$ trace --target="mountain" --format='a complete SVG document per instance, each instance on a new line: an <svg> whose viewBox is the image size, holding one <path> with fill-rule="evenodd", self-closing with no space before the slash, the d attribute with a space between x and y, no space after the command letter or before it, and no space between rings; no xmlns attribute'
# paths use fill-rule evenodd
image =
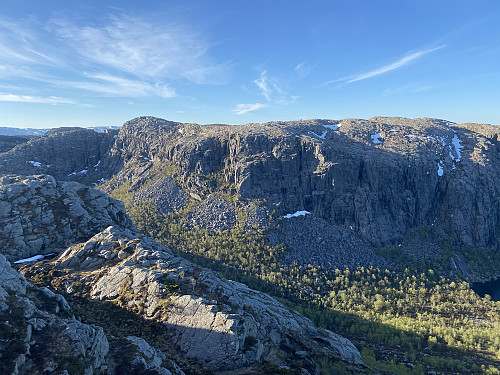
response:
<svg viewBox="0 0 500 375"><path fill-rule="evenodd" d="M496 373L500 349L498 302L475 294L468 283L499 277L499 130L491 125L453 123L435 119L386 118L276 122L233 126L185 124L142 116L126 123L118 130L95 131L81 128L60 128L18 144L0 154L0 250L11 262L34 256L15 265L33 285L25 290L4 287L4 314L20 313L17 317L3 316L24 328L7 332L18 338L37 329L18 305L29 300L42 312L53 305L37 297L40 287L63 296L71 310L55 319L61 332L75 314L84 332L108 341L109 351L94 351L86 333L81 338L89 352L79 356L53 357L58 350L49 345L39 353L65 370L72 363L80 369L108 373L175 373L177 364L186 373L366 373L429 374ZM18 353L9 357L27 371L33 371L34 346L0 347L0 353ZM74 350L70 344L64 353Z"/></svg>
<svg viewBox="0 0 500 375"><path fill-rule="evenodd" d="M8 151L18 145L27 141L33 137L29 136L16 136L0 135L0 153L2 153Z"/></svg>
<svg viewBox="0 0 500 375"><path fill-rule="evenodd" d="M1 177L0 194L2 213L4 233L10 242L0 244L0 251L12 260L25 255L25 250L44 253L57 252L54 259L34 263L28 259L14 262L21 265L21 271L36 284L29 284L23 276L12 268L4 255L0 254L0 315L8 328L1 331L0 352L2 373L31 374L39 373L76 374L183 374L176 362L194 374L206 367L217 372L246 368L246 373L259 373L262 361L272 368L290 369L291 364L302 368L302 374L318 373L318 359L330 363L347 363L353 372L366 372L360 353L350 341L330 331L315 327L312 322L268 296L173 255L171 251L153 240L139 234L124 211L123 204L98 191L75 182L59 182L50 176L11 176ZM160 350L151 346L147 341L160 343L169 353L170 359ZM74 317L72 308L85 320L93 324L83 323ZM139 331L143 338L134 336L138 328L149 327L147 331ZM38 284L65 294L66 298ZM68 247L61 253L59 249L63 244Z"/></svg>
<svg viewBox="0 0 500 375"><path fill-rule="evenodd" d="M125 123L120 129L97 133L90 130L75 129L48 134L1 154L0 173L48 173L61 180L72 180L87 184L98 184L106 192L121 191L123 199L132 205L151 200L162 214L197 206L189 215L192 226L216 230L248 225L235 220L237 212L243 210L250 220L274 211L278 217L304 210L312 215L304 220L291 219L275 231L263 218L261 225L271 229L270 240L274 243L284 243L293 250L287 261L305 265L303 239L296 238L301 232L308 233L317 228L312 250L315 264L331 268L377 265L383 267L391 262L375 254L373 250L398 247L397 251L416 260L429 260L446 255L448 264L442 269L466 275L474 280L490 277L495 273L482 270L478 262L470 257L472 247L490 255L498 253L499 214L499 130L494 125L454 124L443 120L376 117L368 120L316 120L239 125L211 125L183 124L150 117L141 117Z"/></svg>
<svg viewBox="0 0 500 375"><path fill-rule="evenodd" d="M47 130L48 129L26 128L25 128L3 127L0 127L0 135L11 136L40 136L44 134Z"/></svg>
<svg viewBox="0 0 500 375"><path fill-rule="evenodd" d="M47 133L51 129L39 128L22 128L6 127L0 126L0 135L9 136L41 136ZM93 127L88 127L88 129L91 129L97 132L103 132L109 130L115 130L121 128L118 126L97 126ZM72 128L77 128L76 126ZM53 129L58 129L57 127Z"/></svg>

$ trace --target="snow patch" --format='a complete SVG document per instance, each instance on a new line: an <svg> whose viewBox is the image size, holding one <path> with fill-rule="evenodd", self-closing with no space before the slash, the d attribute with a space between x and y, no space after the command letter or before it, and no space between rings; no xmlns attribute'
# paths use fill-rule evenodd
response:
<svg viewBox="0 0 500 375"><path fill-rule="evenodd" d="M114 135L113 137L115 140L118 136L119 135Z"/></svg>
<svg viewBox="0 0 500 375"><path fill-rule="evenodd" d="M104 178L100 178L102 179L98 180L98 182L103 183L106 181Z"/></svg>
<svg viewBox="0 0 500 375"><path fill-rule="evenodd" d="M325 139L327 133L326 129L325 131L323 131L321 135L316 134L315 132L309 131L308 133L317 137L321 139Z"/></svg>
<svg viewBox="0 0 500 375"><path fill-rule="evenodd" d="M303 216L310 214L310 212L306 211L296 211L296 212L292 214L288 214L283 217L287 219L294 217Z"/></svg>
<svg viewBox="0 0 500 375"><path fill-rule="evenodd" d="M34 167L41 168L42 164L40 162L34 161L26 161L29 163L33 165Z"/></svg>
<svg viewBox="0 0 500 375"><path fill-rule="evenodd" d="M86 174L88 171L89 170L85 169L83 170L82 170L78 172L73 172L67 175L69 176L82 174Z"/></svg>
<svg viewBox="0 0 500 375"><path fill-rule="evenodd" d="M381 144L383 143L383 139L380 133L375 133L377 134L371 135L371 137L373 144Z"/></svg>
<svg viewBox="0 0 500 375"><path fill-rule="evenodd" d="M100 159L94 166L94 168L96 168L100 165L101 161Z"/></svg>
<svg viewBox="0 0 500 375"><path fill-rule="evenodd" d="M154 160L152 160L147 157L143 157L143 159L147 161L151 162Z"/></svg>
<svg viewBox="0 0 500 375"><path fill-rule="evenodd" d="M461 141L455 133L454 136L452 140L452 143L455 149L455 152L457 156L456 160L458 163L461 159L461 151L463 147L461 144Z"/></svg>
<svg viewBox="0 0 500 375"><path fill-rule="evenodd" d="M17 264L18 264L37 261L44 259L46 257L51 256L56 254L54 253L49 253L51 254L47 254L43 255L41 254L33 256L29 258L28 258L21 259L12 263Z"/></svg>
<svg viewBox="0 0 500 375"><path fill-rule="evenodd" d="M441 160L438 165L438 167L437 172L438 176L443 176L444 172L443 165L443 161Z"/></svg>

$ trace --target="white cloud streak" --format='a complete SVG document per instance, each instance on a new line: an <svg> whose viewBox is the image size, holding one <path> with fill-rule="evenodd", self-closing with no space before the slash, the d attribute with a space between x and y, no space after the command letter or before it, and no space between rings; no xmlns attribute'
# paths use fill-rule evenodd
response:
<svg viewBox="0 0 500 375"><path fill-rule="evenodd" d="M246 114L246 113L260 109L264 107L266 107L266 105L262 103L255 103L253 104L237 104L235 108L232 109L233 113L240 115Z"/></svg>
<svg viewBox="0 0 500 375"><path fill-rule="evenodd" d="M384 90L383 95L386 96L394 95L407 94L415 94L435 89L438 86L432 85L422 85L412 84L408 84L397 88L389 88Z"/></svg>
<svg viewBox="0 0 500 375"><path fill-rule="evenodd" d="M437 47L418 51L409 54L389 64L380 67L370 71L356 75L328 81L317 87L322 87L333 83L340 82L344 82L347 84L371 78L390 72L403 67L409 64L415 60L428 54L446 47L446 45L442 45Z"/></svg>
<svg viewBox="0 0 500 375"><path fill-rule="evenodd" d="M64 104L77 104L76 102L70 99L63 98L51 96L49 97L42 97L22 95L13 94L5 93L0 93L0 102L13 102L32 103L49 104L53 105Z"/></svg>
<svg viewBox="0 0 500 375"><path fill-rule="evenodd" d="M146 97L152 95L165 98L175 97L176 93L174 89L165 84L156 83L152 84L145 82L123 78L107 74L101 74L88 74L84 75L90 80L82 81L63 81L53 82L53 84L68 88L79 89L99 93L107 96L130 97Z"/></svg>
<svg viewBox="0 0 500 375"><path fill-rule="evenodd" d="M197 84L222 84L232 66L232 62L216 63L208 56L211 45L206 38L191 25L183 24L176 20L171 22L153 15L141 17L127 15L121 11L114 10L112 14L106 15L97 20L82 22L67 16L43 23L36 20L12 20L0 18L0 79L6 80L22 79L27 89L31 80L33 89L39 89L41 83L45 92L54 88L66 88L87 91L106 96L115 96L135 98L153 96L170 99L178 94L171 84L182 80ZM17 101L42 102L46 98L17 95ZM3 100L14 101L16 94L23 94L20 92L5 96Z"/></svg>
<svg viewBox="0 0 500 375"><path fill-rule="evenodd" d="M278 104L286 105L293 104L300 96L294 96L287 93L277 84L275 79L268 76L267 71L262 71L259 78L253 81L260 90L261 95L263 95L268 102L272 102Z"/></svg>
<svg viewBox="0 0 500 375"><path fill-rule="evenodd" d="M109 22L100 26L89 25L81 26L64 19L53 20L53 31L81 56L84 60L94 63L142 78L156 79L167 78L173 79L182 78L198 84L209 83L214 83L219 80L231 63L214 64L208 56L208 51L211 46L206 39L190 27L176 23L158 22L149 19L121 14L109 16Z"/></svg>

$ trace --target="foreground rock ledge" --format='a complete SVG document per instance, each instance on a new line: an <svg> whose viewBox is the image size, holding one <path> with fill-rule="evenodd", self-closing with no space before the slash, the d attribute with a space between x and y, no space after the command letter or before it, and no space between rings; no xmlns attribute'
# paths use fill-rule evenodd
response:
<svg viewBox="0 0 500 375"><path fill-rule="evenodd" d="M48 263L25 266L23 272L30 274L54 274L57 269L62 276L54 278L52 282L70 294L85 288L90 298L111 301L144 317L161 321L167 330L173 332L173 340L183 355L196 359L199 363L216 371L232 370L248 366L256 362L268 361L279 366L287 366L299 357L305 370L312 374L319 370L313 358L326 357L331 361L344 361L362 369L363 363L359 352L349 340L328 330L315 328L310 320L290 310L268 295L251 289L240 283L226 280L214 272L197 266L179 257L175 257L170 250L151 239L132 231L111 226L86 241L68 248L58 259Z"/></svg>

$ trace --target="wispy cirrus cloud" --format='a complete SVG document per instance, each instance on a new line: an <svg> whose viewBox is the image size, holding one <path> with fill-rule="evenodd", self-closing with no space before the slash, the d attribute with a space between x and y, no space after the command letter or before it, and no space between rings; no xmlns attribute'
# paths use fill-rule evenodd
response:
<svg viewBox="0 0 500 375"><path fill-rule="evenodd" d="M60 88L80 90L106 96L115 96L135 98L152 96L170 99L178 94L172 85L185 81L196 84L222 84L232 66L231 62L216 63L211 57L209 51L212 46L205 36L191 25L150 15L141 16L129 15L115 9L99 18L85 19L81 17L65 15L46 21L32 19L20 20L11 20L0 17L0 78L6 82L20 80L30 91L42 89L46 92ZM30 103L45 98L25 96L22 89L13 95Z"/></svg>
<svg viewBox="0 0 500 375"><path fill-rule="evenodd" d="M262 103L255 103L253 104L238 104L234 107L232 111L236 114L241 115L266 107L266 105Z"/></svg>
<svg viewBox="0 0 500 375"><path fill-rule="evenodd" d="M297 75L297 79L303 79L307 77L310 73L313 68L313 66L311 66L307 60L305 60L295 66L294 70L296 75Z"/></svg>
<svg viewBox="0 0 500 375"><path fill-rule="evenodd" d="M53 105L64 104L78 104L74 100L65 98L51 96L49 97L43 97L35 96L21 95L6 93L0 93L0 102L15 102L30 103L49 104Z"/></svg>
<svg viewBox="0 0 500 375"><path fill-rule="evenodd" d="M93 63L141 78L160 79L186 79L196 84L215 83L223 79L226 70L233 64L230 62L215 64L208 55L211 44L198 32L191 27L177 22L155 21L153 17L146 18L118 13L106 17L106 22L96 25L80 25L63 18L52 20L52 27L54 32L85 61Z"/></svg>
<svg viewBox="0 0 500 375"><path fill-rule="evenodd" d="M44 30L36 29L36 25L28 20L24 20L14 21L0 18L0 62L4 68L19 68L19 64L30 65L43 65L47 66L59 65L63 62L51 52L51 47L40 38L40 34L43 34Z"/></svg>
<svg viewBox="0 0 500 375"><path fill-rule="evenodd" d="M63 81L53 82L54 85L58 85L62 87L89 91L101 94L105 96L132 97L138 98L139 97L156 96L166 98L176 97L176 91L167 84L157 83L153 84L146 82L119 77L108 74L84 74L88 79L84 81Z"/></svg>
<svg viewBox="0 0 500 375"><path fill-rule="evenodd" d="M274 102L272 103L287 105L292 104L300 97L298 96L291 95L286 92L277 84L276 80L268 75L267 71L263 70L258 79L254 80L254 82L260 90L261 95L265 97L268 102Z"/></svg>
<svg viewBox="0 0 500 375"><path fill-rule="evenodd" d="M446 47L446 45L440 45L440 46L432 48L420 50L415 52L410 53L389 64L380 67L360 74L354 75L328 81L318 86L321 87L329 85L333 83L343 82L347 84L371 78L396 70L403 67L420 58L426 55Z"/></svg>

